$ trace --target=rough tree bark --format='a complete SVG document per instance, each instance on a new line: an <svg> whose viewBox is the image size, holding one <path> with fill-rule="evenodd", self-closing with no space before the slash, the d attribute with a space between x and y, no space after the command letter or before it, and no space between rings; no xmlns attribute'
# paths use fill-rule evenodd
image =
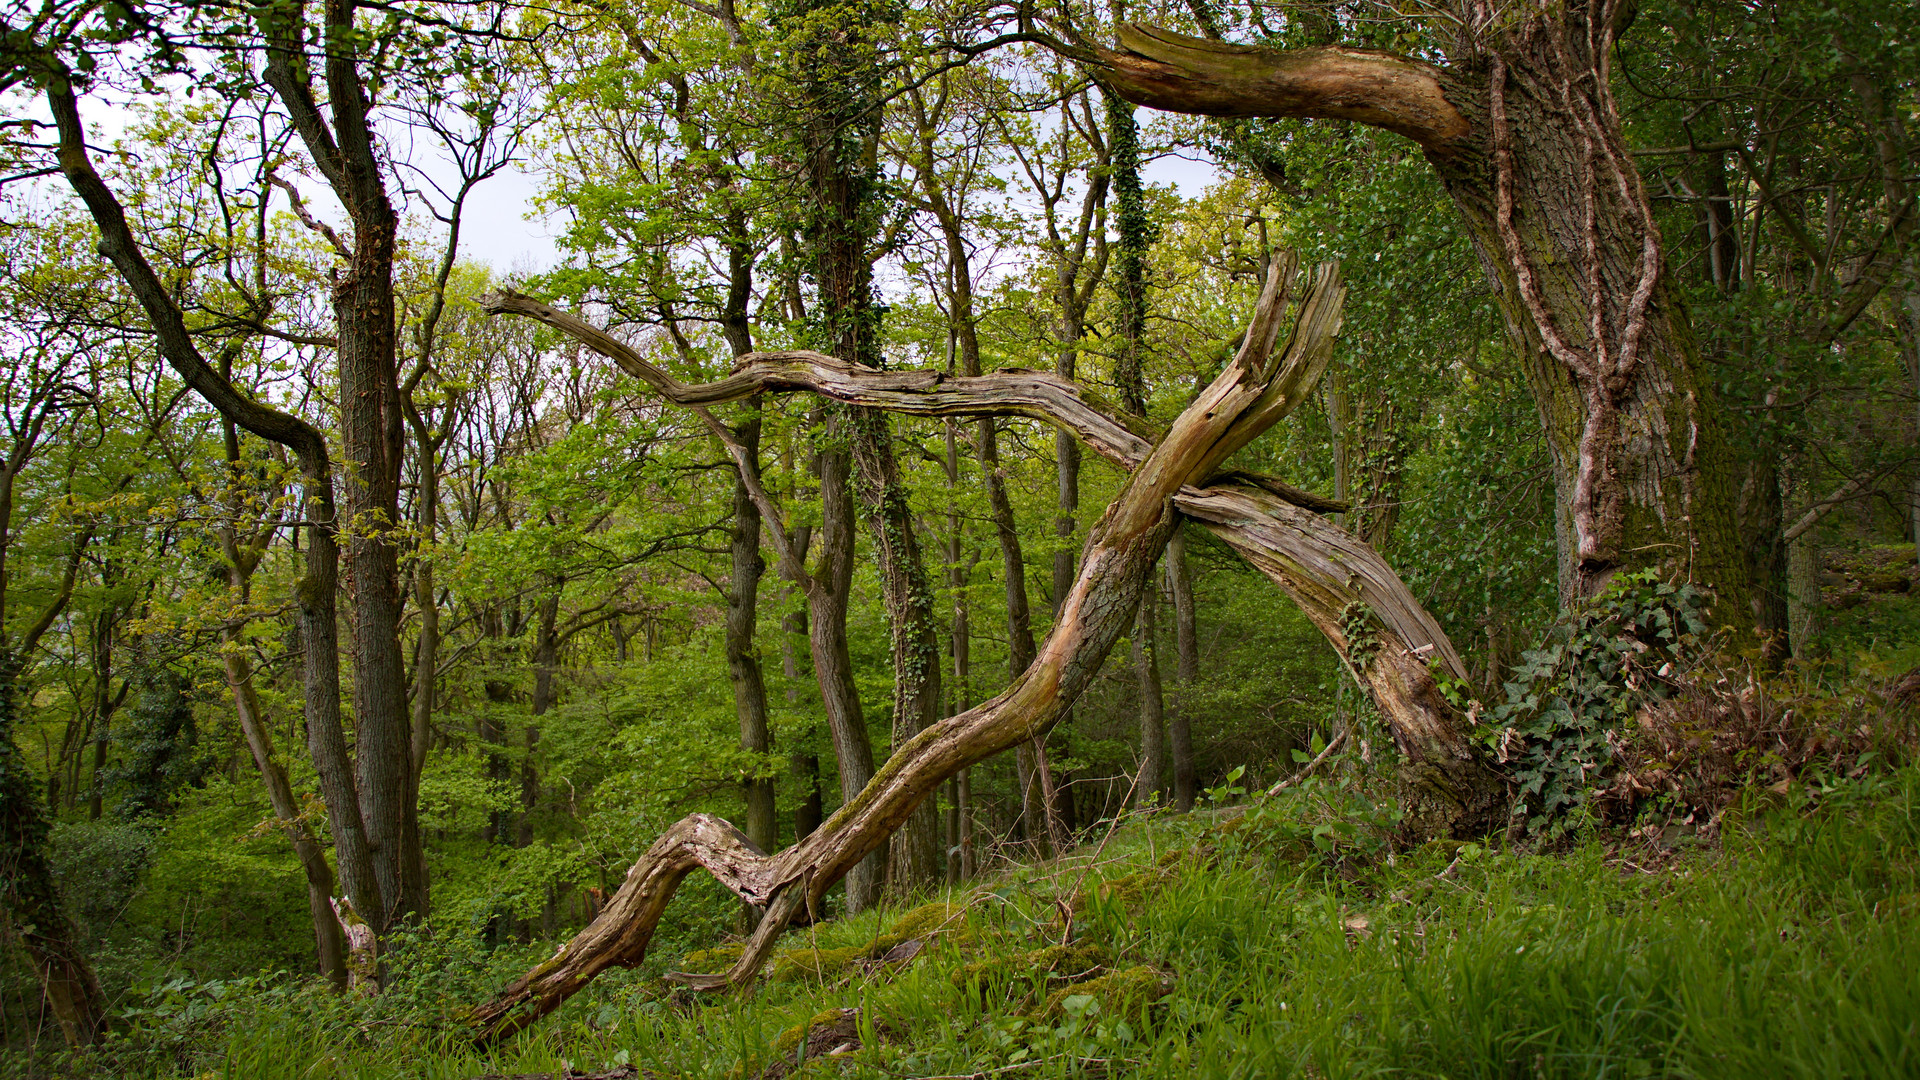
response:
<svg viewBox="0 0 1920 1080"><path fill-rule="evenodd" d="M334 876L323 849L306 824L285 768L278 759L254 683L254 672L243 643L240 624L223 630L222 664L247 746L269 795L269 803L287 835L306 878L310 915L315 932L317 970L339 989L346 989L348 974L345 940L332 904ZM236 488L228 503L229 521L218 530L230 591L242 610L250 602L252 577L280 524L276 519L243 538L239 526L245 513ZM223 418L223 434L230 477L238 484L244 475L237 427Z"/></svg>
<svg viewBox="0 0 1920 1080"><path fill-rule="evenodd" d="M1140 175L1140 152L1133 104L1117 94L1106 93L1105 100L1117 240L1113 257L1114 326L1118 344L1113 376L1125 411L1144 418L1148 411L1145 375L1145 337L1148 306L1145 256L1154 239L1154 227L1146 211ZM1134 665L1140 739L1139 773L1132 786L1132 803L1137 809L1159 801L1166 771L1165 706L1157 653L1157 586L1144 592L1131 640L1131 658Z"/></svg>
<svg viewBox="0 0 1920 1080"><path fill-rule="evenodd" d="M534 1022L607 967L640 963L668 900L687 873L703 867L744 899L768 910L735 967L719 976L680 976L696 988L728 985L752 979L790 916L817 903L827 889L873 851L945 780L972 764L1045 732L1084 689L1133 620L1160 553L1183 512L1199 517L1304 603L1332 643L1347 655L1339 614L1358 599L1368 602L1378 621L1364 669L1424 789L1416 792L1415 829L1483 828L1498 802L1499 784L1472 752L1463 721L1434 688L1426 657L1461 670L1449 643L1399 580L1366 546L1250 478L1216 475L1222 462L1297 406L1325 368L1344 295L1335 267L1324 268L1304 302L1291 339L1276 352L1293 267L1276 264L1239 356L1154 445L1088 404L1073 384L1033 371L954 379L935 372L874 372L814 352L749 355L731 378L697 388L679 384L611 336L544 304L506 293L482 299L487 310L532 315L595 348L672 401L695 409L717 436L726 433L703 406L769 390L798 390L919 415L1013 414L1042 416L1074 431L1095 449L1131 469L1123 490L1089 534L1077 578L1034 664L1000 696L934 725L898 750L869 785L808 839L774 856L759 853L725 821L696 814L668 830L631 869L624 884L599 917L553 956L475 1012L476 1042L488 1043Z"/></svg>
<svg viewBox="0 0 1920 1080"><path fill-rule="evenodd" d="M1405 135L1422 146L1472 233L1528 377L1554 454L1560 493L1574 532L1570 584L1575 595L1593 595L1621 568L1662 563L1713 589L1720 620L1750 626L1746 573L1737 529L1730 452L1717 422L1712 384L1698 375L1695 343L1683 308L1664 274L1659 235L1622 135L1609 87L1611 49L1633 6L1620 0L1530 1L1499 10L1476 0L1459 5L1460 56L1445 67L1379 52L1334 47L1283 51L1191 38L1157 29L1122 27L1117 50L1097 50L1087 66L1104 87L1134 102L1172 111L1227 117L1309 117L1349 119Z"/></svg>
<svg viewBox="0 0 1920 1080"><path fill-rule="evenodd" d="M351 245L337 245L344 268L333 280L331 300L336 326L341 448L346 456L347 558L351 580L356 788L383 907L359 913L376 935L414 915L425 915L428 903L418 842L406 673L398 634L404 602L399 582L398 499L401 468L403 410L399 388L393 272L399 222L386 189L371 120L371 102L359 68L366 45L356 25L357 0L325 0L322 29L316 35L299 4L261 8L258 16L266 39L265 79L287 111L292 127L352 224ZM327 101L323 112L309 77L320 71Z"/></svg>
<svg viewBox="0 0 1920 1080"><path fill-rule="evenodd" d="M796 95L800 172L806 186L800 233L818 295L810 320L810 335L841 360L875 369L885 367L880 338L881 308L874 294L870 246L878 230L882 208L875 157L884 102L880 90L880 68L862 16L870 13L836 3L804 0L778 21L787 34L791 86ZM894 458L887 418L856 407L842 410L834 425L843 446L821 453L822 502L838 497L849 459L875 545L882 592L891 625L894 666L894 730L896 747L939 715L939 653L932 612L932 593ZM916 816L903 836L899 873L909 880L932 880L937 858L937 824L930 811ZM848 905L856 911L877 900L886 854L848 878ZM842 757L842 793L849 798L865 784L872 768ZM821 539L827 553L836 549L838 525L828 521ZM850 561L852 535L844 537Z"/></svg>
<svg viewBox="0 0 1920 1080"><path fill-rule="evenodd" d="M164 285L140 251L120 203L92 166L70 73L50 59L46 96L59 133L58 157L63 176L88 209L101 233L100 252L113 264L151 323L160 354L187 385L243 430L287 447L300 465L304 500L301 518L308 523L305 573L295 589L302 654L306 732L333 834L341 883L355 911L384 911L380 884L374 871L341 716L336 599L339 556L331 463L325 439L318 430L296 417L272 409L239 392L208 363L195 344L171 290Z"/></svg>
<svg viewBox="0 0 1920 1080"><path fill-rule="evenodd" d="M1168 722L1169 751L1174 807L1181 813L1192 811L1197 793L1197 776L1192 744L1193 689L1198 678L1198 649L1196 615L1192 577L1186 556L1185 527L1174 531L1165 556L1168 584L1173 606L1176 653L1176 684L1179 688Z"/></svg>
<svg viewBox="0 0 1920 1080"><path fill-rule="evenodd" d="M733 504L734 524L730 534L731 572L728 591L725 636L727 662L740 731L740 748L763 758L772 748L764 676L754 641L758 611L758 587L765 568L760 552L762 521L744 476L736 475ZM747 838L761 850L772 850L778 842L777 784L773 776L763 772L750 775L742 781ZM752 469L757 483L761 419L758 407L733 432L746 454L738 469Z"/></svg>

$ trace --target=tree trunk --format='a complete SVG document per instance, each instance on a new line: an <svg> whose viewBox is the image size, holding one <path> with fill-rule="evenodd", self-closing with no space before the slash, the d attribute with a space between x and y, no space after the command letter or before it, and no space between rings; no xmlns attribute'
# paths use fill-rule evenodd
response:
<svg viewBox="0 0 1920 1080"><path fill-rule="evenodd" d="M1160 801L1166 770L1166 737L1162 691L1156 645L1157 581L1148 588L1140 604L1134 624L1131 645L1139 704L1140 749L1139 770L1134 789L1133 804L1135 808L1144 808Z"/></svg>
<svg viewBox="0 0 1920 1080"><path fill-rule="evenodd" d="M284 766L276 759L272 738L263 715L240 627L230 626L223 633L222 663L244 738L266 789L272 809L289 839L306 878L310 916L315 933L317 971L340 989L346 988L348 971L344 937L333 906L334 877L322 847L307 825ZM251 580L275 530L270 528L243 540L240 529L246 511L236 498L227 503L228 521L218 530L231 596L242 609L251 602ZM222 424L230 480L241 482L244 475L237 426L228 418Z"/></svg>
<svg viewBox="0 0 1920 1080"><path fill-rule="evenodd" d="M894 459L891 426L885 414L874 410L849 410L854 456L869 528L874 540L882 593L890 625L894 681L892 746L897 750L940 718L940 652L933 613L934 597L905 491ZM888 889L894 896L907 896L940 876L939 825L936 808L930 803L916 809L892 841L889 856Z"/></svg>
<svg viewBox="0 0 1920 1080"><path fill-rule="evenodd" d="M1176 681L1179 688L1169 722L1169 747L1175 809L1182 813L1191 812L1197 793L1197 777L1192 745L1193 693L1198 677L1198 649L1196 615L1192 578L1186 557L1185 527L1172 534L1166 554L1167 577L1173 605L1176 646Z"/></svg>
<svg viewBox="0 0 1920 1080"><path fill-rule="evenodd" d="M1790 654L1788 625L1786 528L1777 447L1767 447L1744 467L1745 476L1740 491L1738 516L1742 526L1744 553L1750 585L1751 612L1763 663L1774 668Z"/></svg>
<svg viewBox="0 0 1920 1080"><path fill-rule="evenodd" d="M1659 235L1620 130L1609 87L1613 35L1631 6L1612 0L1506 15L1495 32L1481 8L1466 23L1467 57L1446 68L1381 53L1339 48L1279 51L1193 39L1159 30L1122 27L1120 52L1100 51L1093 73L1106 87L1136 102L1175 111L1224 116L1306 116L1349 119L1396 131L1420 143L1463 216L1498 294L1510 338L1527 371L1552 452L1574 544L1573 593L1592 596L1621 568L1658 564L1712 589L1720 623L1751 627L1748 586L1736 527L1731 454L1717 422L1713 386L1698 374L1695 346L1683 307L1663 272Z"/></svg>
<svg viewBox="0 0 1920 1080"><path fill-rule="evenodd" d="M1026 588L1024 558L998 454L996 420L989 416L977 421L975 450L988 491L990 511L1001 556L1007 616L1009 680L1016 678L1030 665L1036 653ZM960 375L981 376L982 361L975 314L970 256L961 220L940 183L930 126L921 115L921 180L944 234L948 256L946 277L951 329L950 342ZM1053 848L1063 849L1066 839L1056 815L1044 742L1037 738L1028 747L1016 749L1016 775L1022 791L1022 826L1030 831L1036 818L1044 818ZM957 482L957 461L949 460L949 483ZM953 458L952 431L949 427L949 458ZM911 97L916 108L923 108L918 94Z"/></svg>
<svg viewBox="0 0 1920 1080"><path fill-rule="evenodd" d="M1915 397L1915 428L1916 450L1920 450L1920 284L1911 284L1905 294L1903 308L1898 319L1901 332L1901 351L1911 389ZM1920 465L1915 465L1909 485L1909 525L1912 531L1916 552L1916 559L1920 561ZM1910 282L1920 282L1920 266L1909 260Z"/></svg>
<svg viewBox="0 0 1920 1080"><path fill-rule="evenodd" d="M731 569L725 629L726 657L740 731L740 747L762 761L772 748L764 678L754 641L757 622L759 582L766 566L760 555L761 519L744 479L736 476L733 504L734 524L730 534ZM747 839L765 852L778 847L776 783L772 776L757 770L742 781ZM735 436L746 450L752 468L757 468L761 423L757 404L746 421L735 428Z"/></svg>
<svg viewBox="0 0 1920 1080"><path fill-rule="evenodd" d="M110 742L112 717L128 692L131 683L124 679L120 694L116 695L111 692L113 664L113 641L118 609L111 607L97 616L90 639L96 681L92 722L89 733L94 749L89 806L89 820L98 820L103 812L104 788L102 777L107 761L107 748ZM76 760L75 778L73 796L78 794L78 764Z"/></svg>
<svg viewBox="0 0 1920 1080"><path fill-rule="evenodd" d="M1055 258L1053 290L1059 313L1059 337L1055 373L1069 383L1076 378L1078 344L1085 333L1088 304L1105 275L1107 252L1105 229L1105 201L1111 182L1109 145L1090 170L1078 220L1068 236L1060 236L1053 200L1043 205ZM1056 504L1055 533L1058 546L1051 563L1052 613L1056 621L1076 576L1076 551L1072 541L1078 530L1077 514L1081 446L1072 433L1063 428L1056 433ZM1072 819L1072 803L1067 786L1061 785L1050 802L1050 820ZM1070 709L1055 728L1062 738L1071 738L1073 723ZM1045 743L1037 744L1038 757L1046 755ZM1049 768L1041 776L1051 776Z"/></svg>
<svg viewBox="0 0 1920 1080"><path fill-rule="evenodd" d="M1113 322L1120 349L1114 361L1114 379L1124 410L1144 418L1148 411L1144 364L1146 319L1148 310L1145 256L1153 241L1154 228L1144 206L1137 127L1133 104L1116 94L1105 94L1117 239L1113 262L1113 286L1117 311ZM1133 786L1132 802L1136 809L1159 803L1165 774L1165 708L1156 650L1157 587L1149 587L1141 603L1131 640L1140 736L1139 770Z"/></svg>
<svg viewBox="0 0 1920 1080"><path fill-rule="evenodd" d="M958 715L971 706L971 637L969 588L978 553L963 560L962 520L956 505L948 514L949 533L947 559L953 606L949 635L949 649L952 664L949 691L951 703L947 716ZM946 830L947 850L945 859L949 883L964 880L968 875L970 837L967 818L971 810L962 796L970 794L965 776L956 776L949 784L950 800ZM954 497L959 478L958 424L950 418L945 424L946 448L946 468L950 499Z"/></svg>
<svg viewBox="0 0 1920 1080"><path fill-rule="evenodd" d="M881 118L880 69L866 48L859 11L806 0L781 20L800 103L796 123L805 196L800 234L818 291L809 334L842 361L878 370L885 366L879 333L882 308L875 300L869 246L880 222L881 207L875 158ZM903 493L899 488L886 419L847 408L834 424L849 449L876 542L881 581L893 632L896 733L915 731L938 715L938 665L931 616L931 597ZM811 614L816 664L840 762L843 798L853 799L872 775L872 757L846 655L844 624L853 553L852 504L841 505L848 483L848 452L835 449L819 455L823 505L823 559L833 570L815 576L831 593L830 611L816 606ZM874 861L848 877L848 905L855 912L877 901L886 853L878 852ZM911 866L921 869L932 824L922 817L910 828ZM817 17L831 12L831 28Z"/></svg>
<svg viewBox="0 0 1920 1080"><path fill-rule="evenodd" d="M789 756L789 769L799 793L794 809L794 838L796 842L811 834L823 820L818 757L811 751L796 748ZM803 606L783 617L781 646L784 676L789 681L788 706L799 706L801 695L797 684L802 675L796 642L809 639L807 608ZM810 544L811 528L804 526L797 530L794 544L803 562Z"/></svg>
<svg viewBox="0 0 1920 1080"><path fill-rule="evenodd" d="M846 624L854 558L854 507L849 485L847 454L829 449L818 457L822 507L821 554L809 590L809 644L835 753L842 803L852 803L874 776L874 760L848 648ZM886 862L883 850L847 873L847 906L850 913L861 911L879 901Z"/></svg>
<svg viewBox="0 0 1920 1080"><path fill-rule="evenodd" d="M428 909L419 867L416 805L413 801L411 730L399 629L403 606L398 576L398 505L403 415L397 368L395 307L392 280L399 222L387 193L371 127L371 105L358 65L364 43L355 24L356 0L331 0L322 34L313 34L302 9L260 11L267 44L265 75L313 162L346 211L354 235L330 295L336 324L341 446L352 467L346 470L347 556L355 617L353 634L356 791L382 907L358 912L375 934ZM323 76L328 107L322 112L309 79L315 70ZM322 44L320 57L309 55L309 44Z"/></svg>
<svg viewBox="0 0 1920 1080"><path fill-rule="evenodd" d="M15 739L20 661L12 655L0 656L0 897L11 919L13 931L25 947L68 1047L92 1045L107 1031L107 1001L89 964L75 941L75 931L61 903L47 857L50 825L40 803L39 788Z"/></svg>
<svg viewBox="0 0 1920 1080"><path fill-rule="evenodd" d="M1816 631L1824 599L1821 581L1822 559L1816 536L1810 529L1786 540L1787 560L1786 588L1788 648L1794 659L1810 660L1809 647ZM1804 481L1788 480L1788 490L1797 504L1812 501ZM1788 466L1791 477L1794 463L1790 460Z"/></svg>

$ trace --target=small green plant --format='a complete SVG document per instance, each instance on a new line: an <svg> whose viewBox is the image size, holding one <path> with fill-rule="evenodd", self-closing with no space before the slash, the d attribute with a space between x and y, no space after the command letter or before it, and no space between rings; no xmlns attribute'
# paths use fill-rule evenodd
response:
<svg viewBox="0 0 1920 1080"><path fill-rule="evenodd" d="M1356 672L1364 672L1381 647L1377 620L1371 607L1362 600L1354 600L1343 607L1340 614L1340 625L1341 633L1347 644L1347 652L1349 661Z"/></svg>
<svg viewBox="0 0 1920 1080"><path fill-rule="evenodd" d="M1247 794L1247 789L1238 783L1247 771L1243 764L1232 769L1224 779L1222 784L1205 789L1204 798L1210 803L1216 806L1221 806Z"/></svg>

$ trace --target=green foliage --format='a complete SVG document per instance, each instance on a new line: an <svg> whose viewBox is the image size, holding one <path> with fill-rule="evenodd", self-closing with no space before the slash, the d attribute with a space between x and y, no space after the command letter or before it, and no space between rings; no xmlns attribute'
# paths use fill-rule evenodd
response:
<svg viewBox="0 0 1920 1080"><path fill-rule="evenodd" d="M186 678L176 672L159 668L139 676L140 691L135 694L120 739L122 751L121 764L105 773L100 781L111 791L120 793L113 810L121 818L130 820L149 815L166 816L172 812L174 795L180 788L199 785L216 762L199 748L194 708Z"/></svg>
<svg viewBox="0 0 1920 1080"><path fill-rule="evenodd" d="M1507 700L1490 711L1481 738L1511 769L1520 795L1512 813L1524 817L1528 831L1556 837L1575 826L1589 793L1605 775L1624 727L1643 703L1665 698L1675 684L1676 666L1686 663L1704 645L1699 639L1707 633L1700 594L1690 585L1668 585L1651 569L1616 577L1597 599L1573 606L1555 624L1545 646L1525 652L1505 686Z"/></svg>
<svg viewBox="0 0 1920 1080"><path fill-rule="evenodd" d="M81 926L108 927L118 920L135 898L141 880L160 841L151 823L111 818L59 821L53 825L51 844L51 868Z"/></svg>
<svg viewBox="0 0 1920 1080"><path fill-rule="evenodd" d="M1340 613L1340 625L1341 633L1347 644L1347 658L1355 671L1363 672L1381 647L1378 620L1370 606L1361 600L1355 600L1344 606Z"/></svg>
<svg viewBox="0 0 1920 1080"><path fill-rule="evenodd" d="M1017 1068L1046 1075L1363 1077L1368 1075L1802 1077L1908 1075L1920 1062L1911 1033L1920 1013L1911 977L1920 949L1906 929L1920 891L1920 774L1910 769L1814 782L1785 803L1755 797L1721 850L1614 849L1593 841L1561 853L1525 853L1450 841L1329 861L1295 831L1303 821L1375 829L1311 787L1255 804L1231 829L1194 817L1125 828L1096 855L1011 873L952 901L971 938L929 948L908 967L761 985L746 995L687 999L657 981L598 981L540 1030L482 1057L458 1042L457 1006L531 956L473 949L471 937L397 940L391 989L379 998L336 997L286 977L158 983L132 1006L119 1036L84 1063L91 1075L462 1079L482 1073L604 1069L621 1063L684 1078L751 1075L800 1048L795 1032L858 1008L857 1049L834 1067L859 1077L961 1075ZM880 913L798 931L807 948L858 951L907 915ZM1087 904L1074 915L1072 944L1061 946L1060 901L1142 873L1165 881L1124 906Z"/></svg>

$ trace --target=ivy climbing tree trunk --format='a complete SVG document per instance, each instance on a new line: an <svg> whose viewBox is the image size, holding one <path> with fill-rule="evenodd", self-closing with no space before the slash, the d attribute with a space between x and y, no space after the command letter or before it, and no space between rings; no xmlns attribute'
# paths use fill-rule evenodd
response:
<svg viewBox="0 0 1920 1080"><path fill-rule="evenodd" d="M1115 309L1114 326L1118 344L1113 376L1124 410L1144 419L1148 410L1145 377L1146 324L1148 309L1146 255L1154 240L1154 227L1144 205L1138 132L1133 104L1117 94L1105 95L1111 175L1117 237L1111 264ZM1139 770L1133 786L1132 800L1135 807L1149 806L1159 798L1166 771L1165 705L1156 646L1157 587L1144 593L1131 640L1131 657L1134 665L1139 727Z"/></svg>
<svg viewBox="0 0 1920 1080"><path fill-rule="evenodd" d="M307 23L304 7L286 5L261 10L267 41L265 74L299 138L351 222L351 246L339 252L345 267L334 279L331 299L335 322L341 447L351 467L345 469L346 551L354 613L352 643L357 794L383 906L360 914L376 935L406 918L425 914L428 904L413 801L411 727L399 630L404 603L399 581L398 500L401 467L403 410L398 379L393 271L399 222L387 192L372 126L372 104L361 70L366 44L356 24L356 0L326 0L318 34ZM327 101L323 112L307 73L320 71Z"/></svg>
<svg viewBox="0 0 1920 1080"><path fill-rule="evenodd" d="M798 95L802 172L808 190L801 231L818 291L810 335L842 360L878 370L885 368L880 336L881 307L874 294L871 251L883 210L876 157L883 103L878 45L869 35L889 19L885 4L867 0L801 0L778 20L789 50L791 84ZM884 414L853 407L839 421L874 548L891 631L894 675L893 737L897 748L936 720L940 713L940 660L931 586L894 454L890 426ZM931 806L916 814L902 832L890 870L900 890L935 880L939 874L938 823ZM849 878L849 900L856 911L876 899L880 865ZM847 775L843 761L843 794L851 797L867 778Z"/></svg>

